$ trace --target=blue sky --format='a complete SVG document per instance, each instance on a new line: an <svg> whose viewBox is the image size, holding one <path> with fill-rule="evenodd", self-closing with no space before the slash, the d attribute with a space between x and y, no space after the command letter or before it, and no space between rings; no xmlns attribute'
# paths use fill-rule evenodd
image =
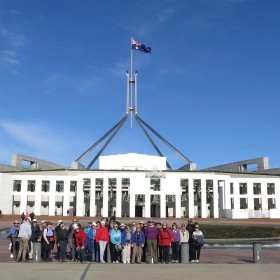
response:
<svg viewBox="0 0 280 280"><path fill-rule="evenodd" d="M130 67L130 36L152 48L152 54L134 52L134 67L138 72L138 112L140 116L193 162L197 163L198 169L240 160L265 156L270 157L270 167L280 167L279 128L280 106L280 0L172 0L134 1L128 0L84 1L64 0L59 1L1 0L0 5L0 162L9 165L13 152L40 158L67 166L124 116L126 111L126 72ZM134 120L132 130L128 121L105 151L103 155L136 152L156 155L156 153ZM185 164L178 157L155 138L157 144L174 168ZM82 163L86 164L94 157L94 153Z"/></svg>

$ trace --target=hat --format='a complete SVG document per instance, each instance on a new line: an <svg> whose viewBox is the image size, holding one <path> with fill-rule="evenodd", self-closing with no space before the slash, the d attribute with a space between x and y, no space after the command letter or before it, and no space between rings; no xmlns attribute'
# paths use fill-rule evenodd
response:
<svg viewBox="0 0 280 280"><path fill-rule="evenodd" d="M139 224L144 224L144 221L140 221Z"/></svg>
<svg viewBox="0 0 280 280"><path fill-rule="evenodd" d="M94 222L92 222L92 225L94 226L98 225Z"/></svg>
<svg viewBox="0 0 280 280"><path fill-rule="evenodd" d="M79 226L75 224L73 226L74 230L79 229Z"/></svg>
<svg viewBox="0 0 280 280"><path fill-rule="evenodd" d="M155 221L154 220L150 220L146 223L151 223L155 224Z"/></svg>
<svg viewBox="0 0 280 280"><path fill-rule="evenodd" d="M20 223L16 220L15 219L14 224L18 224Z"/></svg>
<svg viewBox="0 0 280 280"><path fill-rule="evenodd" d="M78 222L78 220L77 219L73 219L72 222Z"/></svg>
<svg viewBox="0 0 280 280"><path fill-rule="evenodd" d="M33 222L37 222L37 219L33 219L32 223Z"/></svg>
<svg viewBox="0 0 280 280"><path fill-rule="evenodd" d="M58 220L58 224L59 224L64 222L62 220Z"/></svg>
<svg viewBox="0 0 280 280"><path fill-rule="evenodd" d="M127 226L123 223L121 223L119 227L124 227Z"/></svg>
<svg viewBox="0 0 280 280"><path fill-rule="evenodd" d="M47 225L53 225L53 223L49 221L48 220Z"/></svg>
<svg viewBox="0 0 280 280"><path fill-rule="evenodd" d="M47 222L44 220L40 223L43 224Z"/></svg>

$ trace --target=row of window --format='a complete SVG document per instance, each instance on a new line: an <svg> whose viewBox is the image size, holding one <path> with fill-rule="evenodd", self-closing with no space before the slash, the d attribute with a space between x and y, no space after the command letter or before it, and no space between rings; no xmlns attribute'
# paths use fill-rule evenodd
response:
<svg viewBox="0 0 280 280"><path fill-rule="evenodd" d="M261 184L259 183L254 183L253 186L253 194L255 195L259 195L263 194L260 192L262 191ZM248 188L247 183L240 183L239 186L239 194L248 194ZM275 184L273 183L267 183L267 194L270 195L275 195ZM230 185L230 193L233 194L234 194L234 185L232 182Z"/></svg>

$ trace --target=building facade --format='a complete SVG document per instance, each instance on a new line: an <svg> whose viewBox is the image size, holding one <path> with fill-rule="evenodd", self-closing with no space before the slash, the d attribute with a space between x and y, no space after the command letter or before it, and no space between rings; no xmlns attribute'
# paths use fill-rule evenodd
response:
<svg viewBox="0 0 280 280"><path fill-rule="evenodd" d="M280 218L280 176L251 173L232 173L212 171L203 171L135 170L83 170L62 169L56 170L5 171L0 173L0 209L6 214L16 214L33 212L37 215L70 215L74 214L78 216L111 216L114 212L117 217L164 217L233 218Z"/></svg>

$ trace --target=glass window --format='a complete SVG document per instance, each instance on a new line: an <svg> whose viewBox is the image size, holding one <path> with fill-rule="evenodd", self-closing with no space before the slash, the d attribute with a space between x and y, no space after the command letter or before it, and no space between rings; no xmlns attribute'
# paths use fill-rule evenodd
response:
<svg viewBox="0 0 280 280"><path fill-rule="evenodd" d="M58 193L64 192L64 181L56 181L56 192L60 192Z"/></svg>
<svg viewBox="0 0 280 280"><path fill-rule="evenodd" d="M28 191L31 192L35 192L35 181L31 180L28 180Z"/></svg>
<svg viewBox="0 0 280 280"><path fill-rule="evenodd" d="M50 181L43 180L42 183L42 192L49 192L50 182Z"/></svg>

